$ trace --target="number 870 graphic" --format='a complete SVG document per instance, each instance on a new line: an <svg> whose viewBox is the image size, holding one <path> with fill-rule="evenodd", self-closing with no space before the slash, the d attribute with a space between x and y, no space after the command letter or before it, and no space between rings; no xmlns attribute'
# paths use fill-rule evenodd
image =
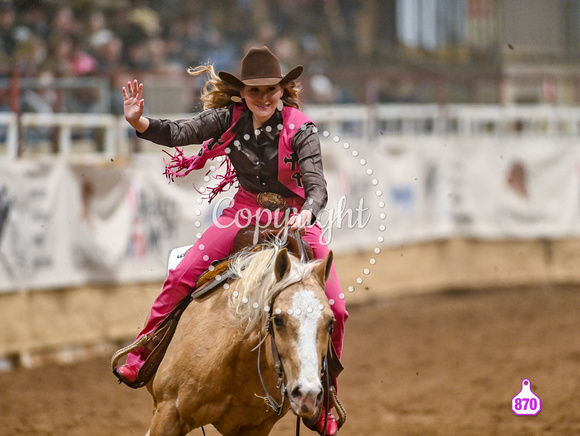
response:
<svg viewBox="0 0 580 436"><path fill-rule="evenodd" d="M531 390L531 383L527 378L522 381L522 388L520 392L512 398L511 405L512 411L517 415L537 415L541 410L541 400Z"/></svg>

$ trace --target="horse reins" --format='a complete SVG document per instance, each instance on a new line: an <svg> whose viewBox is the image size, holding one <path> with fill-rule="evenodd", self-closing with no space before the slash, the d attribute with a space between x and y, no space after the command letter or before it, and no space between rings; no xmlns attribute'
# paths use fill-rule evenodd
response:
<svg viewBox="0 0 580 436"><path fill-rule="evenodd" d="M264 392L264 400L279 416L282 412L286 396L286 387L284 383L285 374L275 340L273 329L271 313L272 305L275 299L280 293L282 288L272 295L268 308L268 320L266 324L266 336L262 337L262 330L259 331L259 342L257 346L258 352L258 373ZM276 370L278 377L276 388L280 390L281 396L281 402L279 403L270 395L263 379L260 362L261 362L261 347L268 335L270 336L272 353Z"/></svg>
<svg viewBox="0 0 580 436"><path fill-rule="evenodd" d="M282 412L286 397L287 391L284 382L285 376L282 362L276 345L272 323L272 317L269 316L266 326L266 334L270 336L271 340L271 347L276 371L279 377L275 388L280 389L281 397L280 403L270 395L263 379L260 363L261 359L261 346L268 336L262 338L261 329L259 336L260 340L257 346L258 350L258 373L264 392L264 397L259 397L264 399L267 405L275 411L279 416ZM325 379L326 383L325 389L326 405L325 410L328 411L330 406L330 379L328 371L327 355L325 355L322 362L321 377ZM300 417L297 416L296 431L296 436L300 436ZM326 436L328 420L328 412L325 416L323 436ZM272 296L271 303L282 290L280 290ZM268 309L271 309L271 304ZM329 338L329 344L331 339Z"/></svg>
<svg viewBox="0 0 580 436"><path fill-rule="evenodd" d="M265 394L263 398L268 406L273 409L275 413L279 415L282 413L287 394L287 390L284 382L285 376L283 365L279 354L274 335L274 331L271 313L274 301L283 289L280 289L273 294L268 305L268 320L266 324L266 336L262 337L262 330L259 331L259 342L256 348L258 349L258 357L257 362L259 379ZM268 335L270 336L271 348L276 370L278 377L276 388L280 390L281 398L280 404L270 395L263 378L260 364L261 358L261 347ZM327 358L325 354L322 364L321 376L326 380L326 412L328 412L330 404L330 379L328 371ZM308 255L298 229L295 229L295 238L297 242L300 256L300 262L305 263L309 261ZM326 436L328 420L328 413L326 413L324 424L323 436ZM297 415L296 436L300 436L300 417ZM286 239L288 230L286 228L283 239Z"/></svg>
<svg viewBox="0 0 580 436"><path fill-rule="evenodd" d="M263 397L268 404L279 416L282 412L287 392L284 382L285 376L282 362L279 354L274 335L274 329L272 323L272 316L271 311L275 300L282 290L282 288L274 293L270 299L268 306L268 320L266 324L266 336L262 339L262 330L259 331L258 358L258 373L265 396ZM261 359L261 345L269 334L271 341L271 348L276 370L278 377L276 388L280 389L281 397L281 402L279 403L270 395L263 379L260 363ZM308 262L308 256L298 229L296 229L295 238L297 242L300 256L300 262L304 263ZM286 243L288 235L288 227L285 227L282 239L282 242ZM267 265L270 265L274 257L274 254Z"/></svg>

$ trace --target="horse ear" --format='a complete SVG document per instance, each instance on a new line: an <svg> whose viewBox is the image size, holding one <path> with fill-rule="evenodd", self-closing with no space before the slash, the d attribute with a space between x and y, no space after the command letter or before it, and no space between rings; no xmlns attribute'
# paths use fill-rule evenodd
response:
<svg viewBox="0 0 580 436"><path fill-rule="evenodd" d="M333 260L333 253L334 252L330 251L326 258L317 265L314 271L315 274L321 283L324 285L329 278Z"/></svg>
<svg viewBox="0 0 580 436"><path fill-rule="evenodd" d="M290 271L291 267L291 262L288 254L288 250L284 247L277 255L275 263L275 272L276 280L279 281L283 279Z"/></svg>

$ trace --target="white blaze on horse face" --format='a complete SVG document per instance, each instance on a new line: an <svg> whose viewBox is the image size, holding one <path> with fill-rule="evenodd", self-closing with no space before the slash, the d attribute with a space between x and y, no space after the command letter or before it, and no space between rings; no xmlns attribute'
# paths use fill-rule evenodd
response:
<svg viewBox="0 0 580 436"><path fill-rule="evenodd" d="M299 384L305 391L310 390L316 390L321 388L318 358L317 335L319 320L322 314L321 303L315 296L314 292L309 290L302 290L294 294L291 307L293 316L298 319L300 325L298 333L298 344L297 351L299 359L301 363Z"/></svg>

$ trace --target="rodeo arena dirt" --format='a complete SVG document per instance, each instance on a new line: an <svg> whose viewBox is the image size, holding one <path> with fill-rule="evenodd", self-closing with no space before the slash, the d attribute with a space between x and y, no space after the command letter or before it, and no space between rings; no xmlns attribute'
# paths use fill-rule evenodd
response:
<svg viewBox="0 0 580 436"><path fill-rule="evenodd" d="M578 340L580 296L577 287L540 286L517 288L459 290L379 297L385 276L378 273L368 279L365 299L351 305L343 361L345 369L340 381L340 397L349 415L340 435L571 435L580 433L580 408L578 370L580 351ZM110 354L99 353L71 364L50 363L31 369L19 368L0 374L0 435L141 435L146 434L151 416L151 398L145 389L135 391L117 383L110 370ZM520 390L522 379L530 379L533 392L541 399L541 412L535 416L516 416L509 403ZM290 413L274 427L273 435L294 435L295 417ZM367 256L340 257L337 263L345 273ZM395 269L410 265L396 260L412 252L400 249L397 256L386 259L385 269ZM205 430L210 435L218 433L210 427ZM191 435L202 434L198 428ZM303 427L303 434L311 434Z"/></svg>

